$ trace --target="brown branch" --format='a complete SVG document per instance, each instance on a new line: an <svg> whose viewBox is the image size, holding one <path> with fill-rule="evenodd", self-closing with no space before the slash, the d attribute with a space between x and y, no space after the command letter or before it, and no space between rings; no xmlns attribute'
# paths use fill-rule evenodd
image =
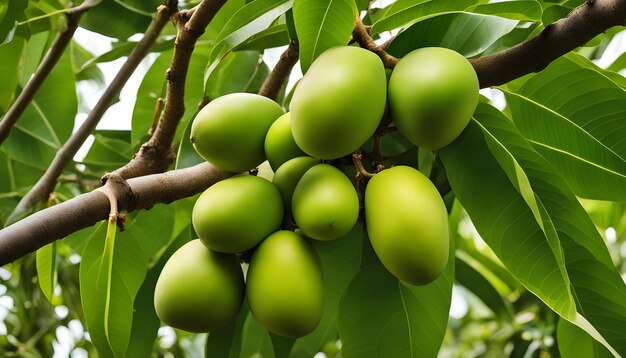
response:
<svg viewBox="0 0 626 358"><path fill-rule="evenodd" d="M71 40L78 26L79 21L82 15L92 7L98 4L99 0L87 0L81 4L66 11L67 23L65 29L58 33L50 48L35 72L24 87L14 102L0 121L0 145L8 137L12 129L30 103L41 86L64 52Z"/></svg>
<svg viewBox="0 0 626 358"><path fill-rule="evenodd" d="M91 112L81 126L58 151L49 167L35 185L20 201L6 222L11 223L19 219L39 202L45 199L54 188L58 178L84 142L92 132L108 108L151 47L168 21L171 14L176 11L176 6L160 6L156 15L143 37L139 42ZM176 4L172 0L169 5Z"/></svg>
<svg viewBox="0 0 626 358"><path fill-rule="evenodd" d="M511 48L491 55L471 60L473 66L477 73L482 88L503 84L527 74L541 71L557 58L582 45L612 27L626 25L626 1L620 0L590 0L575 9L565 17L548 26L538 35Z"/></svg>
<svg viewBox="0 0 626 358"><path fill-rule="evenodd" d="M382 48L376 45L367 28L363 23L358 13L355 17L355 25L352 34L353 38L361 47L369 50L373 52L379 56L383 62L383 63L386 68L393 69L399 60L396 58L390 55Z"/></svg>
<svg viewBox="0 0 626 358"><path fill-rule="evenodd" d="M299 59L299 46L297 40L292 40L286 50L281 54L280 59L272 71L266 79L260 89L259 94L275 101L281 88L288 78L292 69Z"/></svg>
<svg viewBox="0 0 626 358"><path fill-rule="evenodd" d="M0 267L30 253L45 245L79 230L93 225L100 221L108 218L110 209L109 201L103 191L95 190L38 212L22 220L0 230ZM103 186L115 194L120 211L130 212L149 208L159 203L168 203L191 196L204 190L211 185L231 175L223 172L211 164L203 163L194 167L130 179L126 181L127 185L120 185L119 181L111 180Z"/></svg>
<svg viewBox="0 0 626 358"><path fill-rule="evenodd" d="M128 164L114 171L114 173L124 178L130 178L165 171L174 160L175 156L172 144L178 125L184 114L185 109L184 100L184 91L189 64L197 39L204 33L205 29L226 0L205 0L195 8L180 14L175 20L178 28L178 32L175 42L175 50L170 68L166 71L167 89L164 108L159 122L154 133L148 142L144 143Z"/></svg>

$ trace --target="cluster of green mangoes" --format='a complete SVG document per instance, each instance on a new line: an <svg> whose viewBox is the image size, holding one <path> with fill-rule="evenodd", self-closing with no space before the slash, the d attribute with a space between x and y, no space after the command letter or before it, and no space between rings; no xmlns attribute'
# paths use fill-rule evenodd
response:
<svg viewBox="0 0 626 358"><path fill-rule="evenodd" d="M469 62L456 52L440 48L426 48L414 51L401 59L388 80L382 61L375 53L356 47L346 46L330 49L319 56L296 88L287 114L273 101L255 94L236 93L217 98L202 109L192 123L191 140L197 152L206 160L227 172L242 173L216 183L199 196L193 210L192 223L199 238L181 247L166 263L155 289L155 309L162 321L171 326L193 332L209 332L224 326L234 319L246 296L251 313L270 331L288 337L300 337L312 331L320 321L323 307L323 277L320 259L308 239L334 240L345 236L357 222L359 215L359 196L351 180L340 170L325 161L349 156L373 136L387 107L398 130L418 147L438 149L454 140L467 124L478 102L478 80ZM430 283L441 274L448 260L449 237L446 207L435 187L426 176L409 166L396 166L376 173L367 184L364 195L365 223L372 246L382 263L393 275L410 284L419 285ZM274 172L272 181L247 173L266 160ZM245 278L236 254L253 250ZM284 230L292 220L296 223L297 231Z"/></svg>

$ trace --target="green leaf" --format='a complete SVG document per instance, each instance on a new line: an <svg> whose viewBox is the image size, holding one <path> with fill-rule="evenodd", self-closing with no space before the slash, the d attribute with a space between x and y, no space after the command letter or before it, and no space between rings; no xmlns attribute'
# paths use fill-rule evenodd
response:
<svg viewBox="0 0 626 358"><path fill-rule="evenodd" d="M176 169L187 168L204 162L205 161L196 151L191 142L188 138L190 138L190 134L192 125L192 122L188 123L188 124L179 147L176 159Z"/></svg>
<svg viewBox="0 0 626 358"><path fill-rule="evenodd" d="M0 20L0 45L10 42L13 38L17 25L17 21L23 16L28 4L28 0L2 0L0 3Z"/></svg>
<svg viewBox="0 0 626 358"><path fill-rule="evenodd" d="M106 357L114 356L119 357L124 355L130 341L134 313L133 303L146 275L151 257L170 241L173 225L173 206L161 205L153 208L148 212L137 213L132 220L127 220L125 231L117 234L115 246L112 252L105 250L105 239L102 228L91 235L84 249L80 271L81 298L88 328L92 341L101 356ZM110 267L110 282L105 286L106 281L99 280L102 271L101 267ZM102 266L103 260L112 259L112 264Z"/></svg>
<svg viewBox="0 0 626 358"><path fill-rule="evenodd" d="M269 332L269 336L271 341L275 357L290 357L290 352L295 342L295 339L280 336Z"/></svg>
<svg viewBox="0 0 626 358"><path fill-rule="evenodd" d="M2 149L14 159L37 168L45 169L52 160L58 150L71 134L77 109L77 99L75 85L75 79L71 67L69 51L62 56L22 115L9 136L3 144Z"/></svg>
<svg viewBox="0 0 626 358"><path fill-rule="evenodd" d="M54 290L57 280L56 255L56 242L48 244L37 250L36 255L37 274L39 285L47 300L51 303L54 296Z"/></svg>
<svg viewBox="0 0 626 358"><path fill-rule="evenodd" d="M206 344L205 353L205 357L239 358L242 347L242 336L244 323L249 314L249 309L246 301L242 307L235 320L225 327L213 332L209 333Z"/></svg>
<svg viewBox="0 0 626 358"><path fill-rule="evenodd" d="M506 18L515 20L534 21L541 21L543 9L538 1L534 0L511 0L509 1L494 2L486 4L480 4L469 8L468 11L489 15L495 15Z"/></svg>
<svg viewBox="0 0 626 358"><path fill-rule="evenodd" d="M433 357L437 355L446 332L454 274L453 244L450 248L450 259L443 274L434 282L424 286L413 286L403 283L393 276L379 263L365 266L350 284L340 304L339 315L339 330L342 343L342 357Z"/></svg>
<svg viewBox="0 0 626 358"><path fill-rule="evenodd" d="M398 0L387 7L371 28L371 33L376 34L402 27L409 26L425 19L447 13L462 11L468 7L478 3L478 0Z"/></svg>
<svg viewBox="0 0 626 358"><path fill-rule="evenodd" d="M557 328L557 340L559 351L562 357L587 357L592 358L601 357L614 357L603 346L599 344L584 331L575 325L563 319L560 319Z"/></svg>
<svg viewBox="0 0 626 358"><path fill-rule="evenodd" d="M465 13L454 13L433 17L417 23L399 34L389 47L388 52L394 56L401 57L415 49L425 47L445 47L456 51L467 57L477 56L501 37L513 30L518 22L514 20L505 19L500 17Z"/></svg>
<svg viewBox="0 0 626 358"><path fill-rule="evenodd" d="M337 334L337 316L340 300L352 279L359 272L361 257L361 245L363 233L362 225L356 225L347 235L340 239L326 242L314 240L312 242L321 259L324 276L324 306L321 321L313 332L297 340L292 350L292 357L312 357L319 351L325 343L336 340Z"/></svg>
<svg viewBox="0 0 626 358"><path fill-rule="evenodd" d="M6 44L0 46L0 51L2 54L2 61L0 61L0 73L3 73L3 79L0 83L0 116L3 116L9 108L14 99L15 91L18 82L20 71L16 70L19 66L26 43L26 41L22 39L17 39Z"/></svg>
<svg viewBox="0 0 626 358"><path fill-rule="evenodd" d="M242 332L241 347L240 358L256 357L271 358L275 357L271 340L268 331L255 319L253 315L249 312L247 317L244 322Z"/></svg>
<svg viewBox="0 0 626 358"><path fill-rule="evenodd" d="M512 155L523 170L531 185L538 204L544 209L541 214L545 222L551 222L558 235L565 259L567 272L571 283L573 297L576 303L578 313L573 317L564 317L580 327L612 351L616 350L622 354L626 351L626 338L620 334L626 327L626 286L613 264L605 244L587 214L561 177L556 174L550 165L520 134L506 117L491 106L480 104L475 114L476 121L480 123L485 137L489 137L496 141Z"/></svg>
<svg viewBox="0 0 626 358"><path fill-rule="evenodd" d="M110 131L120 133L110 133L99 131L94 134L95 139L87 154L81 163L90 166L90 169L105 172L114 170L126 164L131 159L132 153L129 141L130 135L130 131ZM119 135L124 135L125 139L118 139Z"/></svg>
<svg viewBox="0 0 626 358"><path fill-rule="evenodd" d="M137 46L139 42L134 42L125 42L113 43L113 48L109 51L101 55L92 58L82 64L79 69L79 73L85 71L95 68L97 64L110 62L129 55ZM149 51L150 53L163 52L172 49L174 45L174 39L161 39L156 41Z"/></svg>
<svg viewBox="0 0 626 358"><path fill-rule="evenodd" d="M286 24L279 24L270 27L254 35L244 43L234 48L234 51L251 50L256 50L261 51L265 49L278 47L288 45L289 41L288 29Z"/></svg>
<svg viewBox="0 0 626 358"><path fill-rule="evenodd" d="M226 94L244 92L257 93L263 81L269 73L269 68L262 62L262 54L258 51L239 51L230 53L223 58L211 74L206 84L206 93L211 100Z"/></svg>
<svg viewBox="0 0 626 358"><path fill-rule="evenodd" d="M316 58L323 52L332 47L347 44L350 39L354 25L356 13L356 8L353 0L294 0L293 14L300 47L300 65L304 74Z"/></svg>
<svg viewBox="0 0 626 358"><path fill-rule="evenodd" d="M231 17L217 36L214 42L215 44L211 52L210 59L204 73L205 83L221 59L230 51L247 40L252 36L268 28L274 21L277 18L291 8L293 0L256 0L247 4L240 9Z"/></svg>
<svg viewBox="0 0 626 358"><path fill-rule="evenodd" d="M116 38L124 40L136 33L144 33L151 21L150 14L139 13L131 7L125 6L125 1L113 0L102 0L98 5L90 9L81 19L81 26L87 29L101 34L105 36ZM115 18L115 22L110 20Z"/></svg>
<svg viewBox="0 0 626 358"><path fill-rule="evenodd" d="M555 61L542 72L526 81L517 92L505 91L512 118L522 134L530 141L534 148L548 160L560 173L574 192L580 197L603 200L626 201L626 143L623 139L626 132L626 91L599 71L577 64L577 55L568 55Z"/></svg>
<svg viewBox="0 0 626 358"><path fill-rule="evenodd" d="M542 213L532 210L528 203L529 197L534 193L520 194L520 189L528 179L511 180L524 173L517 172L509 166L503 168L498 159L504 160L503 156L507 155L506 150L500 148L498 157L490 152L497 149L494 145L490 147L483 134L483 129L474 119L459 137L450 145L440 150L439 154L443 162L451 186L459 201L467 211L481 236L511 273L528 289L559 314L571 320L575 318L576 309L569 287L569 281L561 258L555 256L556 249L552 230L545 230ZM551 233L551 240L546 237L546 231Z"/></svg>

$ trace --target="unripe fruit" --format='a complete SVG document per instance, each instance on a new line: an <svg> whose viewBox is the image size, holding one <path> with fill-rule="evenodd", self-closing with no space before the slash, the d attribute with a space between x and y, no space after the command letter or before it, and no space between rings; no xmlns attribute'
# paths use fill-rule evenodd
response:
<svg viewBox="0 0 626 358"><path fill-rule="evenodd" d="M237 173L254 168L265 160L264 144L266 133L274 121L283 114L281 107L273 101L263 96L245 93L235 93L226 95L213 100L198 112L192 124L190 139L199 155L224 171Z"/></svg>
<svg viewBox="0 0 626 358"><path fill-rule="evenodd" d="M278 231L266 238L256 250L250 262L247 274L246 291L250 309L257 320L271 332L284 336L294 338L303 336L311 332L318 324L321 318L323 307L323 274L319 257L316 251L306 239L291 231Z"/></svg>
<svg viewBox="0 0 626 358"><path fill-rule="evenodd" d="M154 296L154 303L157 315L163 322L172 327L183 330L196 333L213 331L227 325L235 318L243 302L245 289L242 269L235 255L215 252L208 249L198 240L193 240L184 245L173 254L164 266L156 284Z"/></svg>
<svg viewBox="0 0 626 358"><path fill-rule="evenodd" d="M397 166L378 173L368 182L365 194L365 211L367 230L372 246L384 266L395 276L404 281L414 285L423 285L431 282L441 275L447 263L449 252L449 233L446 207L437 190L427 177L415 169L405 166Z"/></svg>
<svg viewBox="0 0 626 358"><path fill-rule="evenodd" d="M297 145L292 135L290 117L290 113L286 113L274 122L269 129L265 138L265 155L273 171L275 171L284 163L290 159L306 155Z"/></svg>
<svg viewBox="0 0 626 358"><path fill-rule="evenodd" d="M359 148L376 130L384 111L386 99L386 78L383 64L379 57L370 51L356 47L343 46L330 49L321 54L314 62L297 87L290 105L292 130L294 138L298 146L311 156L322 159L333 159L345 156Z"/></svg>
<svg viewBox="0 0 626 358"><path fill-rule="evenodd" d="M347 234L355 224L358 218L359 204L357 193L350 180L339 169L327 164L318 164L307 171L297 184L292 197L292 212L297 225L305 235L314 239L327 241L337 239Z"/></svg>
<svg viewBox="0 0 626 358"><path fill-rule="evenodd" d="M263 178L245 175L228 178L213 185L200 195L194 206L192 214L192 221L195 231L206 246L216 251L231 253L242 252L255 246L268 235L278 229L282 221L283 215L283 205L280 193L272 183Z"/></svg>
<svg viewBox="0 0 626 358"><path fill-rule="evenodd" d="M403 134L415 145L431 150L438 149L449 144L461 133L468 123L477 105L479 96L479 82L475 71L469 61L457 52L444 48L421 48L411 52L401 59L393 70L389 84L389 104L391 115L399 131Z"/></svg>
<svg viewBox="0 0 626 358"><path fill-rule="evenodd" d="M319 163L319 160L311 157L298 157L289 160L279 167L275 173L272 181L280 191L282 196L285 208L291 208L291 204L293 193L301 177L311 168Z"/></svg>

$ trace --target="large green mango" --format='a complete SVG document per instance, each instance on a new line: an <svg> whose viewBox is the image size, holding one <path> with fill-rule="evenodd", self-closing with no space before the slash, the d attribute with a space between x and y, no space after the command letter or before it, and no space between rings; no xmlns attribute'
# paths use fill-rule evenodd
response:
<svg viewBox="0 0 626 358"><path fill-rule="evenodd" d="M282 221L283 215L283 204L281 195L276 186L264 178L253 176L244 175L229 178L215 184L202 193L195 203L192 214L192 221L195 231L206 246L216 251L232 253L245 251L255 246L268 235L278 229Z"/></svg>
<svg viewBox="0 0 626 358"><path fill-rule="evenodd" d="M359 212L359 203L356 191L350 180L338 169L328 164L318 164L307 171L298 182L292 196L292 211L295 222L303 233L310 238L327 241L343 237L350 231L357 221Z"/></svg>
<svg viewBox="0 0 626 358"><path fill-rule="evenodd" d="M273 171L275 171L284 163L290 159L306 155L296 144L291 131L290 113L286 113L275 121L268 130L265 140L265 155Z"/></svg>
<svg viewBox="0 0 626 358"><path fill-rule="evenodd" d="M290 106L292 131L297 145L310 155L322 159L333 159L345 156L356 150L374 134L384 112L386 100L386 78L384 66L379 57L370 51L356 47L343 46L330 49L321 54L314 62L295 90Z"/></svg>
<svg viewBox="0 0 626 358"><path fill-rule="evenodd" d="M396 166L376 174L367 185L365 195L365 211L367 230L372 246L384 266L394 275L404 281L414 285L423 285L431 282L441 275L447 263L449 246L449 238L448 217L445 205L437 190L427 177L415 169L405 166Z"/></svg>
<svg viewBox="0 0 626 358"><path fill-rule="evenodd" d="M417 146L433 150L448 145L461 133L468 123L477 105L479 96L479 82L475 71L469 61L457 52L444 48L421 48L411 52L401 59L394 68L389 83L389 108L398 130Z"/></svg>
<svg viewBox="0 0 626 358"><path fill-rule="evenodd" d="M199 111L192 123L190 139L199 155L224 171L236 173L251 169L262 163L265 159L264 144L266 133L274 121L283 114L281 107L275 102L265 97L259 95L246 93L235 93L220 97L212 101Z"/></svg>
<svg viewBox="0 0 626 358"><path fill-rule="evenodd" d="M266 238L256 250L250 262L247 274L246 287L246 292L250 309L255 318L271 332L284 336L294 338L303 336L311 332L319 323L323 309L323 275L320 259L314 248L305 238L291 231L278 231Z"/></svg>
<svg viewBox="0 0 626 358"><path fill-rule="evenodd" d="M235 318L243 302L245 289L242 269L235 255L215 252L208 249L198 240L193 240L184 245L171 256L161 272L156 285L154 295L154 304L157 315L163 322L172 327L191 332L210 332L227 325Z"/></svg>

